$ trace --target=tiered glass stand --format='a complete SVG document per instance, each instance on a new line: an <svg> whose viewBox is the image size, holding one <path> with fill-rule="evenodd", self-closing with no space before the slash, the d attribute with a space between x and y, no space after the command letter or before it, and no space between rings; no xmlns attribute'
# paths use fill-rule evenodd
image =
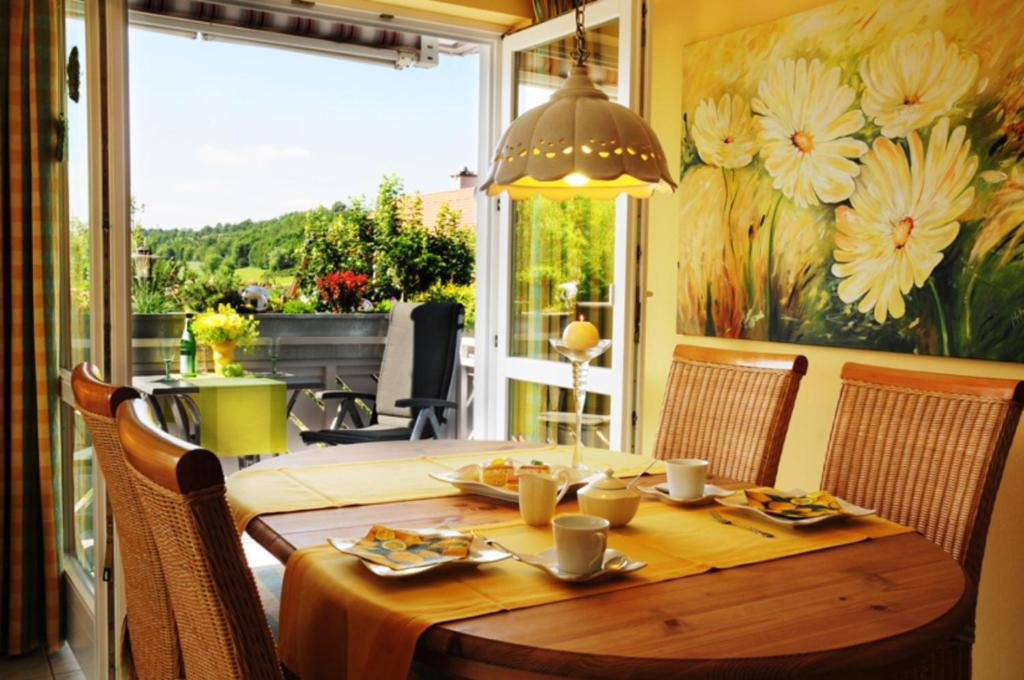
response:
<svg viewBox="0 0 1024 680"><path fill-rule="evenodd" d="M601 340L594 346L585 350L572 349L564 345L560 339L552 338L549 343L557 352L568 359L572 365L572 371L575 414L575 439L572 460L573 469L582 472L589 470L582 458L582 418L587 392L587 379L590 362L608 350L611 345L611 340L605 339Z"/></svg>

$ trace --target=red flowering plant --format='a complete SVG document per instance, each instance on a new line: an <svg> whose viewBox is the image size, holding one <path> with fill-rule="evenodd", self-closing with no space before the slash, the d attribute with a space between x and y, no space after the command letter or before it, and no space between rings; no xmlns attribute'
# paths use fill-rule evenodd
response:
<svg viewBox="0 0 1024 680"><path fill-rule="evenodd" d="M356 310L367 291L368 276L348 270L341 270L332 272L316 279L315 282L322 301L331 312L338 313Z"/></svg>

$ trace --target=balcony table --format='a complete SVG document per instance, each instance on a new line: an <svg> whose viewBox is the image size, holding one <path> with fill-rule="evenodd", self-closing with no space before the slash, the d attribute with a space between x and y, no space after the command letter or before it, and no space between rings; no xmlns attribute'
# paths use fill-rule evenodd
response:
<svg viewBox="0 0 1024 680"><path fill-rule="evenodd" d="M913 532L800 555L548 604L433 625L418 639L416 662L455 676L484 678L593 677L760 677L858 676L912 658L949 638L969 621L975 590L956 561L937 546ZM357 538L375 523L423 527L434 524L473 525L518 518L516 506L478 496L462 495L434 499L264 515L248 523L247 532L283 563L298 549L325 543L328 537ZM311 449L257 464L261 467L302 466L526 448L528 444L486 441L422 441L363 444ZM577 510L574 500L560 503L560 512ZM715 479L718 485L741 489L745 484Z"/></svg>
<svg viewBox="0 0 1024 680"><path fill-rule="evenodd" d="M199 386L189 382L187 378L180 378L167 383L162 376L135 376L130 383L150 403L162 430L168 431L167 416L160 402L160 397L171 397L177 407L183 430L186 439L198 443L201 423L199 409L191 395L199 394ZM320 378L313 378L282 373L271 375L267 373L259 373L255 377L268 378L285 383L285 390L291 393L288 399L288 409L284 415L287 419L291 415L300 391L306 389L324 389L324 381ZM195 431L191 431L188 425L189 420L196 425Z"/></svg>

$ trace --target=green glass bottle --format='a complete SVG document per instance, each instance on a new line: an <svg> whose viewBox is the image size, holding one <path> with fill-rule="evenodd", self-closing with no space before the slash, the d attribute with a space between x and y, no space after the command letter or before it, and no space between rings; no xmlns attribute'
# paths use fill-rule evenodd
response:
<svg viewBox="0 0 1024 680"><path fill-rule="evenodd" d="M180 372L183 377L196 376L196 353L197 347L195 338L192 329L192 325L193 313L186 313L184 329L181 336L180 347Z"/></svg>

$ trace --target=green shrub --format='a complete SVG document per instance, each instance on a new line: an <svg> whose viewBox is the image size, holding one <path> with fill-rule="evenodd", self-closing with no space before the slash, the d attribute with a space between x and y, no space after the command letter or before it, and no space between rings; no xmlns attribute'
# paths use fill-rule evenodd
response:
<svg viewBox="0 0 1024 680"><path fill-rule="evenodd" d="M205 271L198 273L192 273L181 287L177 297L182 309L188 311L203 311L224 304L237 308L243 305L241 294L242 283L233 270L222 268L214 272Z"/></svg>
<svg viewBox="0 0 1024 680"><path fill-rule="evenodd" d="M178 306L174 301L166 297L163 292L144 289L133 291L132 300L132 309L134 313L161 313L172 312L176 310Z"/></svg>
<svg viewBox="0 0 1024 680"><path fill-rule="evenodd" d="M285 302L282 307L282 312L285 314L311 314L317 311L316 305L310 302L305 301L301 299L292 299Z"/></svg>
<svg viewBox="0 0 1024 680"><path fill-rule="evenodd" d="M426 302L459 303L465 308L465 332L471 331L475 324L475 284L461 285L450 283L436 283L427 290L415 296L414 301Z"/></svg>

